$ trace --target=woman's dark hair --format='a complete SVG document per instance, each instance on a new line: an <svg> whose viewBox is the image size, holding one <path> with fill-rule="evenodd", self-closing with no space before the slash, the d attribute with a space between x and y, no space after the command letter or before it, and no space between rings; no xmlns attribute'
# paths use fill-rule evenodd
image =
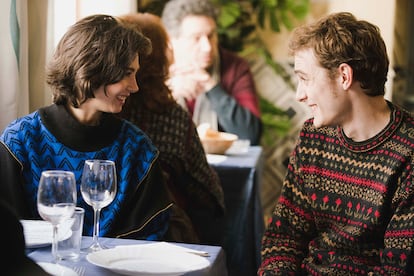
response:
<svg viewBox="0 0 414 276"><path fill-rule="evenodd" d="M112 16L99 14L86 17L80 20L68 29L58 44L52 59L48 65L46 73L46 80L53 90L53 101L57 104L70 104L77 107L89 98L94 98L93 92L101 86L115 83L121 80L127 73L128 68L136 56L145 56L151 52L151 43L145 36L133 29L126 26Z"/></svg>

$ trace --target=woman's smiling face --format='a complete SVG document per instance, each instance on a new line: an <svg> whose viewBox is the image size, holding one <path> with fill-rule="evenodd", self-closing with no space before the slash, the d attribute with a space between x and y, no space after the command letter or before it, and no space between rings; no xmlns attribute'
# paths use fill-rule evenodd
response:
<svg viewBox="0 0 414 276"><path fill-rule="evenodd" d="M126 100L130 95L132 93L136 93L139 88L136 81L136 73L139 68L139 60L137 55L135 58L127 69L126 74L120 81L116 83L102 86L94 92L95 98L89 99L93 104L97 112L98 111L110 113L119 113L122 109L124 105Z"/></svg>

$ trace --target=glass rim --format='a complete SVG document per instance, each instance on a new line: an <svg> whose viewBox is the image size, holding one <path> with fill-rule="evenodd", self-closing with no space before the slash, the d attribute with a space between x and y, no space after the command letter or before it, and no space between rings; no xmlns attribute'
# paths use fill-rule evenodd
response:
<svg viewBox="0 0 414 276"><path fill-rule="evenodd" d="M60 174L65 175L73 175L74 177L74 173L73 171L63 170L45 170L41 172L42 176L43 174L56 175Z"/></svg>
<svg viewBox="0 0 414 276"><path fill-rule="evenodd" d="M107 159L88 159L84 161L86 162L84 163L92 163L107 164L114 164L115 166L115 161Z"/></svg>

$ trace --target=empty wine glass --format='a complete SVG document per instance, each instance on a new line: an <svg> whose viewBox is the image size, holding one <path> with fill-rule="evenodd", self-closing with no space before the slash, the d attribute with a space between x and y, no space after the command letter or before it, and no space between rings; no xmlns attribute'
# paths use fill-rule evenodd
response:
<svg viewBox="0 0 414 276"><path fill-rule="evenodd" d="M87 249L90 253L105 248L98 242L99 232L99 226L100 212L102 208L107 206L113 201L117 191L117 181L115 163L109 160L86 160L84 165L81 183L81 193L83 198L88 205L92 206L94 213L93 241L91 246Z"/></svg>
<svg viewBox="0 0 414 276"><path fill-rule="evenodd" d="M57 254L58 228L61 223L71 217L74 211L77 201L76 182L74 173L69 171L55 170L42 171L37 194L37 205L38 211L43 220L48 221L53 225L52 255L55 263L59 261Z"/></svg>

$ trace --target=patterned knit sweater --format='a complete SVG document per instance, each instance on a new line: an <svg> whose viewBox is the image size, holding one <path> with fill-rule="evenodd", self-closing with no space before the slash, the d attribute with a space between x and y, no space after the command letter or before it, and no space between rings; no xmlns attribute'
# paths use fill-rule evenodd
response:
<svg viewBox="0 0 414 276"><path fill-rule="evenodd" d="M393 110L390 122L378 135L364 142L355 142L346 137L340 128L315 128L311 119L304 124L297 145L292 154L282 192L262 241L262 262L257 275L414 275L414 187L413 182L414 122L412 115L390 104Z"/></svg>
<svg viewBox="0 0 414 276"><path fill-rule="evenodd" d="M135 124L149 136L154 144L159 150L160 154L160 162L165 174L169 188L173 195L176 203L188 216L192 221L193 227L198 231L201 226L194 224L193 216L198 216L199 211L211 214L215 217L223 215L225 209L224 202L224 196L219 177L213 168L209 165L195 126L190 116L181 106L176 103L164 106L162 110L155 112L146 107L143 100L140 101L136 100L130 110L130 114L122 116ZM183 242L195 242L188 237ZM132 97L140 97L139 93L132 95Z"/></svg>

